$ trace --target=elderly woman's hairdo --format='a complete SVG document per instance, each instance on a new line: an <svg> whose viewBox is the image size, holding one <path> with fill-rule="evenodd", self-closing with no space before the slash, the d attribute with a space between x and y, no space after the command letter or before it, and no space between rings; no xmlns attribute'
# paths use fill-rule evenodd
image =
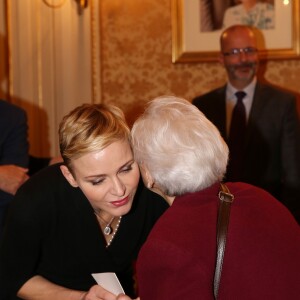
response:
<svg viewBox="0 0 300 300"><path fill-rule="evenodd" d="M61 155L66 165L70 168L72 160L73 160L85 154L102 150L106 147L114 142L121 140L126 140L131 141L130 134L130 130L125 120L123 112L117 107L112 105L96 104L83 104L73 110L64 117L59 127L59 139Z"/></svg>
<svg viewBox="0 0 300 300"><path fill-rule="evenodd" d="M162 96L151 101L144 113L134 124L131 132L134 153L136 161L145 165L148 169L155 182L167 195L176 196L189 192L194 192L204 189L217 182L222 180L225 173L228 159L228 148L217 129L204 115L199 109L186 100L172 96Z"/></svg>

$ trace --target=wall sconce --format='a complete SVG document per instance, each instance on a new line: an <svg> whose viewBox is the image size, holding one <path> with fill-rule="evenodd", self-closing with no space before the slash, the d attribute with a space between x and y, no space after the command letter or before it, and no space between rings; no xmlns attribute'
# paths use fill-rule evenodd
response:
<svg viewBox="0 0 300 300"><path fill-rule="evenodd" d="M74 0L77 2L78 6L78 13L81 14L86 7L87 9L88 4L88 0Z"/></svg>
<svg viewBox="0 0 300 300"><path fill-rule="evenodd" d="M67 0L61 0L54 4L48 0L43 0L43 1L48 7L53 8L59 8L63 6L66 1ZM78 13L81 14L86 7L87 9L88 4L88 0L74 0L77 2L78 6Z"/></svg>

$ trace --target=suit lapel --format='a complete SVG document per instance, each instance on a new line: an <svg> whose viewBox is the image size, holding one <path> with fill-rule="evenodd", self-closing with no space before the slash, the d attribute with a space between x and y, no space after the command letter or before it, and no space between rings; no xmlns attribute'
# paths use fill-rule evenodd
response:
<svg viewBox="0 0 300 300"><path fill-rule="evenodd" d="M222 136L226 141L227 139L226 126L226 85L225 85L218 90L215 98L213 103L215 112L213 115L215 116L215 119L211 121L216 125L216 126L219 130ZM222 101L219 100L222 99Z"/></svg>
<svg viewBox="0 0 300 300"><path fill-rule="evenodd" d="M263 107L265 102L263 98L267 96L264 91L264 87L261 83L257 82L255 89L252 106L250 112L248 122L246 137L246 148L249 143L256 129L255 120L259 120L263 111Z"/></svg>

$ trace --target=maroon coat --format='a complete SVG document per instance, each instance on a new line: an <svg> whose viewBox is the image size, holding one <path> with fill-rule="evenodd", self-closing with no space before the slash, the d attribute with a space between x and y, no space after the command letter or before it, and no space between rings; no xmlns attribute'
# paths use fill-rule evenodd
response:
<svg viewBox="0 0 300 300"><path fill-rule="evenodd" d="M242 183L228 183L227 185L235 197L231 210L229 229L218 299L241 299L245 300L270 299L274 300L291 299L298 299L300 292L300 228L288 210L278 201L265 191L250 185ZM213 278L215 266L216 246L216 226L219 183L205 190L177 197L172 205L159 220L151 232L139 255L137 265L137 271L139 286L139 295L142 300L152 300L213 299Z"/></svg>

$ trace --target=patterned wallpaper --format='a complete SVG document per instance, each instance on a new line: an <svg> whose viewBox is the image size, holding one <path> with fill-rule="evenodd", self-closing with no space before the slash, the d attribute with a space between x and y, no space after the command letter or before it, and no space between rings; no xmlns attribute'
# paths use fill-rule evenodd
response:
<svg viewBox="0 0 300 300"><path fill-rule="evenodd" d="M225 83L226 77L224 70L218 63L202 63L172 64L171 59L172 53L171 26L171 0L102 0L101 24L102 28L102 101L114 103L121 107L125 112L130 125L142 111L145 104L154 97L166 94L171 94L183 97L190 100L195 96L201 94ZM279 60L268 62L265 67L265 79L276 85L300 94L300 60Z"/></svg>

